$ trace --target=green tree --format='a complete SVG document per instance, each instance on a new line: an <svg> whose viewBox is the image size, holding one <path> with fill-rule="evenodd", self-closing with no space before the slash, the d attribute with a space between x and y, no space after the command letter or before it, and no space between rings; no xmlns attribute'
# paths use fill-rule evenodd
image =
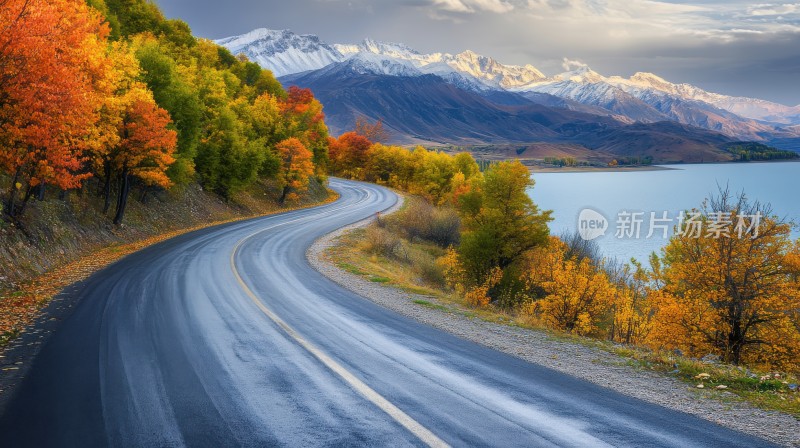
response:
<svg viewBox="0 0 800 448"><path fill-rule="evenodd" d="M197 90L184 81L179 73L177 64L155 40L147 40L141 44L136 53L142 72L142 78L152 92L158 105L169 112L178 133L178 151L175 155L177 160L170 168L168 175L173 182L180 185L186 184L192 180L194 172L194 163L201 130L202 111L199 96Z"/></svg>
<svg viewBox="0 0 800 448"><path fill-rule="evenodd" d="M465 271L467 279L475 285L483 284L494 269L498 268L504 271L513 266L531 249L547 244L549 233L547 223L551 220L550 211L540 211L530 198L527 191L534 183L527 168L518 161L495 163L486 172L476 188L458 197L458 205L463 221L464 230L461 243L458 249L459 260ZM492 296L496 298L499 292Z"/></svg>
<svg viewBox="0 0 800 448"><path fill-rule="evenodd" d="M260 140L251 140L247 139L242 129L242 122L235 112L228 107L223 107L214 120L210 122L207 131L198 148L197 163L197 170L203 184L217 193L229 200L234 194L257 181L259 170L265 161L264 142Z"/></svg>

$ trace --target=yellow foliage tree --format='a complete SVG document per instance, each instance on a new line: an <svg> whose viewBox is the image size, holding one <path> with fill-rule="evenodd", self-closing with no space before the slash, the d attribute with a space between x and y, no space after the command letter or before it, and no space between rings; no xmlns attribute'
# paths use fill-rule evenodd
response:
<svg viewBox="0 0 800 448"><path fill-rule="evenodd" d="M314 166L312 160L313 155L298 138L290 138L279 143L276 147L281 159L281 166L278 176L278 183L282 186L281 204L287 200L292 201L299 199L297 193L304 191L308 188L309 180L314 172Z"/></svg>
<svg viewBox="0 0 800 448"><path fill-rule="evenodd" d="M602 318L607 315L613 304L616 291L605 272L587 257L569 256L567 244L555 237L550 237L549 246L535 250L532 254L530 267L527 273L527 280L531 290L541 289L543 297L536 299L533 311L547 325L553 328L582 335L598 334L601 330L599 325Z"/></svg>
<svg viewBox="0 0 800 448"><path fill-rule="evenodd" d="M716 353L726 362L752 364L794 370L800 367L800 323L797 316L800 309L800 294L797 281L796 248L789 239L791 226L772 216L770 208L757 203L751 205L743 195L735 198L725 190L720 196L706 203L702 209L706 231L697 233L685 231L673 237L663 252L663 266L657 274L665 285L660 296L653 330L648 338L649 345L657 348L680 349L694 356Z"/></svg>
<svg viewBox="0 0 800 448"><path fill-rule="evenodd" d="M650 274L636 261L632 259L632 265L620 266L613 270L609 269L615 289L613 303L613 320L608 334L611 340L628 344L642 343L650 331L652 326L653 303L657 301L660 294L659 290L650 286Z"/></svg>

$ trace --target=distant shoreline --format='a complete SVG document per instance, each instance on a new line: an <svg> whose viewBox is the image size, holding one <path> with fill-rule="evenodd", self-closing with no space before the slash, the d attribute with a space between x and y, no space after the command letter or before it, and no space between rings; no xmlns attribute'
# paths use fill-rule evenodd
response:
<svg viewBox="0 0 800 448"><path fill-rule="evenodd" d="M630 172L651 171L678 170L682 169L681 166L702 165L724 165L747 164L778 163L800 163L800 159L785 159L783 160L762 160L743 162L738 161L722 162L692 163L676 163L660 165L640 166L621 166L613 167L591 166L562 167L548 166L528 166L531 173L584 173L607 172Z"/></svg>
<svg viewBox="0 0 800 448"><path fill-rule="evenodd" d="M532 173L576 173L605 172L627 172L650 171L675 170L680 168L667 167L656 165L650 166L610 167L587 166L563 167L528 166L528 167Z"/></svg>

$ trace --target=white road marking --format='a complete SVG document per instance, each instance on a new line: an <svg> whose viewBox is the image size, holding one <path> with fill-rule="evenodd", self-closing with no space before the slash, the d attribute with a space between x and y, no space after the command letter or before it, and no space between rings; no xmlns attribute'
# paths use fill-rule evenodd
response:
<svg viewBox="0 0 800 448"><path fill-rule="evenodd" d="M344 367L304 338L271 310L263 304L244 281L235 265L235 257L240 247L244 242L262 232L307 218L304 217L289 221L262 229L240 240L235 246L231 254L230 261L231 267L237 281L243 290L259 309L271 320L300 345L364 397L382 410L398 423L405 428L430 447L449 447L449 445L420 423L415 420L350 372ZM367 199L372 194L368 191Z"/></svg>

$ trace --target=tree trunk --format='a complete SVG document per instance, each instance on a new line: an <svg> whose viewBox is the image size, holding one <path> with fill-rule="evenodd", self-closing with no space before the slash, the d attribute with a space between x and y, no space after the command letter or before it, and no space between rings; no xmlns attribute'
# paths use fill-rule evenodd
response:
<svg viewBox="0 0 800 448"><path fill-rule="evenodd" d="M286 198L290 190L290 188L288 185L283 188L281 197L280 198L279 202L281 205L284 204Z"/></svg>
<svg viewBox="0 0 800 448"><path fill-rule="evenodd" d="M43 201L45 197L46 188L46 184L43 182L38 186L37 191L37 200L39 201Z"/></svg>
<svg viewBox="0 0 800 448"><path fill-rule="evenodd" d="M16 216L20 216L23 214L30 199L33 195L33 190L34 189L29 186L26 191L24 198L20 206L18 211L16 212Z"/></svg>
<svg viewBox="0 0 800 448"><path fill-rule="evenodd" d="M106 214L110 207L111 199L110 201L111 189L111 167L110 162L106 161L104 165L105 179L103 190L104 194L104 204L103 213Z"/></svg>
<svg viewBox="0 0 800 448"><path fill-rule="evenodd" d="M17 182L18 182L21 170L17 169L13 178L11 184L8 200L6 206L6 212L8 216L12 218L16 216L16 212L15 208L16 206Z"/></svg>
<svg viewBox="0 0 800 448"><path fill-rule="evenodd" d="M116 215L113 221L113 223L118 225L122 222L124 215L126 207L129 194L130 187L128 169L124 168L120 177L120 187L117 208Z"/></svg>

